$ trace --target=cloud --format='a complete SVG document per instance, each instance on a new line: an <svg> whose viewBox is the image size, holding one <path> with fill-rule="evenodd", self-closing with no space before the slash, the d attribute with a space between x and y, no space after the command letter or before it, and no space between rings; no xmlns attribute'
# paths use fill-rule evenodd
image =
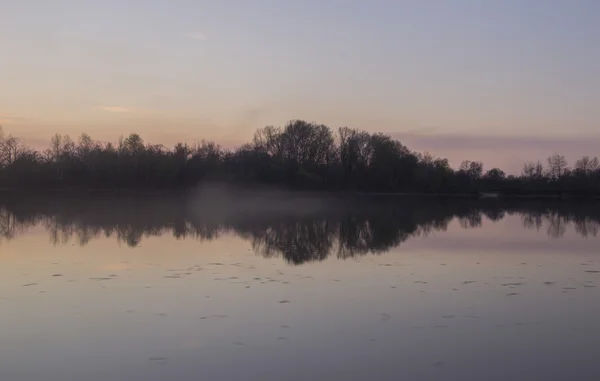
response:
<svg viewBox="0 0 600 381"><path fill-rule="evenodd" d="M202 41L206 40L206 36L204 33L200 32L193 32L189 34L189 37L194 40Z"/></svg>
<svg viewBox="0 0 600 381"><path fill-rule="evenodd" d="M12 124L24 121L26 118L20 115L12 113L0 113L0 124L6 123L7 124Z"/></svg>
<svg viewBox="0 0 600 381"><path fill-rule="evenodd" d="M137 113L137 111L133 109L125 107L119 106L99 106L98 108L104 111L112 113Z"/></svg>

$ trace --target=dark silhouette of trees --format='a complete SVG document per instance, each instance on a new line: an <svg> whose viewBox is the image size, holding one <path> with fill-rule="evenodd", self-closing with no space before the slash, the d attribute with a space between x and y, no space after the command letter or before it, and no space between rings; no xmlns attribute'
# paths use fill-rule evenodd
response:
<svg viewBox="0 0 600 381"><path fill-rule="evenodd" d="M547 170L549 178L554 181L558 181L568 170L568 163L564 156L555 153L547 159L548 163L548 168Z"/></svg>
<svg viewBox="0 0 600 381"><path fill-rule="evenodd" d="M541 162L525 163L521 176L510 176L497 167L485 171L483 163L476 161L463 161L458 169L451 168L447 159L436 157L428 153L413 152L400 142L387 135L343 127L335 131L324 125L294 119L283 127L268 126L256 131L251 142L236 149L225 149L213 142L204 141L194 145L179 143L172 147L146 143L140 135L133 133L118 140L116 144L95 141L85 133L76 139L58 133L50 139L49 148L41 152L29 149L16 137L4 134L0 127L0 188L28 190L71 189L161 189L186 188L210 181L232 182L242 186L259 185L275 185L293 189L389 193L471 194L495 192L506 195L600 196L600 164L597 158L581 157L571 170L564 156L554 154L548 158L546 168Z"/></svg>
<svg viewBox="0 0 600 381"><path fill-rule="evenodd" d="M342 172L342 176L341 183L346 187L352 189L356 189L363 180L372 156L372 147L370 143L370 136L368 133L346 127L343 127L338 130L338 149L339 161Z"/></svg>
<svg viewBox="0 0 600 381"><path fill-rule="evenodd" d="M577 160L575 167L575 175L585 177L590 177L594 175L594 173L598 171L599 167L599 162L597 157L591 158L588 156L583 156L581 159Z"/></svg>
<svg viewBox="0 0 600 381"><path fill-rule="evenodd" d="M544 171L542 163L539 160L535 163L529 162L525 164L522 173L524 178L531 181L535 180L539 180L543 179L544 175Z"/></svg>

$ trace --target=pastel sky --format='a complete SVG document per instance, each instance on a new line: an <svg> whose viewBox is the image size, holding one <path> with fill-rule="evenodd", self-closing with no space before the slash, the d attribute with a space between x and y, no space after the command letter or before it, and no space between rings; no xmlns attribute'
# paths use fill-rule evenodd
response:
<svg viewBox="0 0 600 381"><path fill-rule="evenodd" d="M543 158L557 150L572 160L582 154L600 154L600 0L363 0L187 0L50 0L0 0L0 121L5 131L21 137L33 146L43 145L55 131L76 136L85 131L97 139L115 141L119 136L138 131L148 142L171 144L179 140L193 142L207 137L231 147L249 140L256 129L269 124L280 125L291 119L304 119L334 126L347 126L393 134L411 148L449 157L454 165L462 159L475 159L518 171L524 160Z"/></svg>

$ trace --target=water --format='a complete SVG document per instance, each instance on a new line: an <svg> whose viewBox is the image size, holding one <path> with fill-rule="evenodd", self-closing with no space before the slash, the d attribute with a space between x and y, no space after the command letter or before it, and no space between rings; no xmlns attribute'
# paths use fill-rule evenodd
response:
<svg viewBox="0 0 600 381"><path fill-rule="evenodd" d="M0 377L1 381L39 380L366 380L600 380L600 293L600 259L599 255L600 205L585 203L515 201L409 200L350 203L282 198L197 200L181 197L67 197L3 198L0 219Z"/></svg>

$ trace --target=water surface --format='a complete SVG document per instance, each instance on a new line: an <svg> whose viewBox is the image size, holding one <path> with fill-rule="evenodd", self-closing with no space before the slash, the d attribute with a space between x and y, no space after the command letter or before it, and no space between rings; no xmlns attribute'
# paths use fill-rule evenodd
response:
<svg viewBox="0 0 600 381"><path fill-rule="evenodd" d="M0 213L0 380L310 380L600 380L600 308L599 205L584 203L514 201L420 200L336 203L331 200L231 200L227 202L174 197L83 196L67 197L4 198Z"/></svg>

